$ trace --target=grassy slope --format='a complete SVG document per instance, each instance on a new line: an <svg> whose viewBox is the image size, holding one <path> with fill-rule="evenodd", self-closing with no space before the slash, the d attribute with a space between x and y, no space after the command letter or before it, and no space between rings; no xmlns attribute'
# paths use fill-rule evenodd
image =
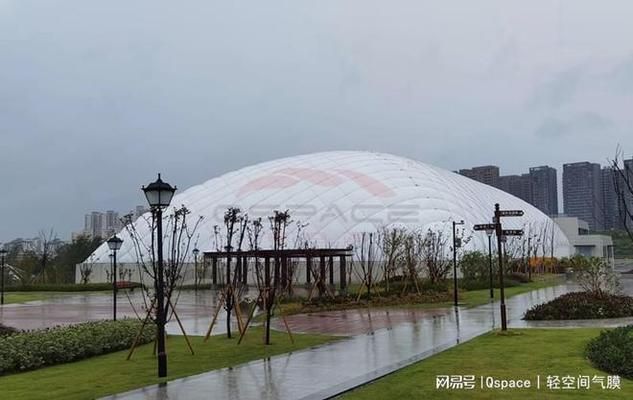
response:
<svg viewBox="0 0 633 400"><path fill-rule="evenodd" d="M77 362L45 368L39 370L0 377L0 398L16 400L37 399L91 399L160 382L156 376L156 358L152 356L153 344L139 347L131 361L125 361L127 351L114 353ZM335 339L327 336L309 335L294 335L295 345L291 344L287 336L283 333L273 332L273 344L265 347L262 343L262 329L253 327L246 336L242 344L238 347L236 339L214 336L207 343L203 343L201 337L191 338L196 355L190 354L182 336L170 336L167 342L169 380L221 368L321 344Z"/></svg>
<svg viewBox="0 0 633 400"><path fill-rule="evenodd" d="M622 379L621 391L608 391L593 387L589 390L552 391L543 386L547 375L556 375L560 376L597 375L606 376L610 374L594 369L583 355L584 348L588 340L598 335L601 329L588 328L584 329L532 329L512 330L510 335L501 335L496 332L489 333L408 367L373 383L362 387L343 396L344 399L354 400L369 399L421 399L425 398L440 399L525 399L529 398L548 399L568 398L605 399L633 399L633 381ZM459 390L435 390L436 375L476 375L477 386L481 375L509 379L530 379L535 383L537 373L541 378L541 389L514 390L476 389L471 391Z"/></svg>

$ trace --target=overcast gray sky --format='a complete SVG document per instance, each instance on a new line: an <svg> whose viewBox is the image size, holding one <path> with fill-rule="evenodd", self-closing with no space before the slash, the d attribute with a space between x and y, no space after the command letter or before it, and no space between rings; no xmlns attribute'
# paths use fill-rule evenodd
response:
<svg viewBox="0 0 633 400"><path fill-rule="evenodd" d="M321 150L373 150L405 156L452 170L482 164L498 164L504 173L519 173L534 165L549 164L561 170L561 163L584 160L606 163L619 143L628 154L633 153L633 23L633 1L618 1L439 1L299 0L277 1L170 1L0 0L0 212L0 241L33 236L42 228L54 228L63 239L82 227L84 212L109 209L124 211L144 202L139 187L154 179L156 171L183 189L228 171L260 161Z"/></svg>

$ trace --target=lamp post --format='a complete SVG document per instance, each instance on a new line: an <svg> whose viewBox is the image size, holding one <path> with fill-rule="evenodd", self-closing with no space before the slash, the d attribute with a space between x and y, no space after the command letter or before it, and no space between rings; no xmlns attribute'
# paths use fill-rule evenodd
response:
<svg viewBox="0 0 633 400"><path fill-rule="evenodd" d="M157 268L155 281L156 297L157 350L158 356L158 377L167 377L167 355L165 349L165 327L166 319L164 303L164 288L165 284L164 279L163 253L162 212L164 208L168 207L175 192L176 188L162 181L160 174L158 174L158 179L154 182L150 183L147 187L143 186L142 189L150 206L157 230Z"/></svg>
<svg viewBox="0 0 633 400"><path fill-rule="evenodd" d="M0 305L4 305L5 280L5 257L7 253L8 252L4 249L0 249L1 265L1 282L0 287L1 285L0 300Z"/></svg>
<svg viewBox="0 0 633 400"><path fill-rule="evenodd" d="M488 243L489 273L490 296L490 299L494 299L493 273L492 259L491 246L491 238L494 231L493 229L486 229L485 231L487 235L488 239Z"/></svg>
<svg viewBox="0 0 633 400"><path fill-rule="evenodd" d="M194 256L194 286L196 293L198 289L198 260L199 250L198 248L194 248L192 252Z"/></svg>
<svg viewBox="0 0 633 400"><path fill-rule="evenodd" d="M122 247L123 240L115 235L107 240L108 247L112 252L112 262L113 267L112 270L113 304L113 320L116 321L117 307L117 280L116 276L117 272L117 261L116 257L117 251Z"/></svg>
<svg viewBox="0 0 633 400"><path fill-rule="evenodd" d="M458 305L458 295L457 274L457 266L456 255L457 247L461 247L461 239L456 238L456 226L465 224L463 220L458 222L454 221L452 222L453 244L453 269L454 291L454 306L457 307Z"/></svg>

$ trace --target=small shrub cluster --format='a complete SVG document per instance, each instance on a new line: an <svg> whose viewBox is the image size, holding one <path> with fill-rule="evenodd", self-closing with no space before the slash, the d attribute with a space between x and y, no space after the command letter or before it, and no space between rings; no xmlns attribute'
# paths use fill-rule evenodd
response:
<svg viewBox="0 0 633 400"><path fill-rule="evenodd" d="M361 299L357 301L357 297L352 295L340 295L333 298L314 298L310 301L304 301L300 311L303 313L349 309L361 307L372 306L377 307L407 304L426 303L438 303L450 300L453 297L447 292L434 292L430 293L397 295L390 295L386 296L372 295L369 300L365 296L361 296Z"/></svg>
<svg viewBox="0 0 633 400"><path fill-rule="evenodd" d="M420 279L416 282L412 282L399 275L391 278L388 285L386 281L381 281L376 284L376 287L381 289L379 293L374 293L374 295L378 295L383 297L398 296L412 294L418 294L418 290L421 293L434 295L434 294L447 292L451 286L450 281L444 280L437 282L433 282L427 279ZM362 298L366 297L365 293Z"/></svg>
<svg viewBox="0 0 633 400"><path fill-rule="evenodd" d="M633 379L633 325L629 325L602 332L599 336L591 340L586 347L585 352L587 357L595 367L606 372Z"/></svg>
<svg viewBox="0 0 633 400"><path fill-rule="evenodd" d="M0 337L0 375L34 369L52 365L70 362L125 349L131 346L140 329L141 323L135 319L125 319L117 321L108 321L88 322L75 325L58 327L40 330L15 333ZM148 326L143 332L140 343L147 343L155 339L155 330Z"/></svg>
<svg viewBox="0 0 633 400"><path fill-rule="evenodd" d="M633 297L627 296L608 294L604 293L600 294L585 292L571 292L563 295L549 302L538 305L533 307L526 312L524 316L524 320L566 320L589 319L616 318L633 316Z"/></svg>
<svg viewBox="0 0 633 400"><path fill-rule="evenodd" d="M489 280L485 279L483 280L462 280L458 281L458 286L463 290L471 291L472 290L476 290L489 289L490 285ZM504 281L504 288L519 286L520 282L505 276ZM493 277L493 288L499 288L500 286L498 276Z"/></svg>

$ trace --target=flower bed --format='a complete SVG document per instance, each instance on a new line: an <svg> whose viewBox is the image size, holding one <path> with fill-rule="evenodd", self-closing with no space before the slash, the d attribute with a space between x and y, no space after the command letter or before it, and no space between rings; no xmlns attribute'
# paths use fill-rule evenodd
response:
<svg viewBox="0 0 633 400"><path fill-rule="evenodd" d="M130 348L139 331L141 323L135 319L125 319L117 321L110 321L88 322L79 324L32 331L19 332L0 337L0 375L10 373L40 368L46 366L76 361L90 357ZM150 326L143 330L139 343L147 343L155 339L155 330Z"/></svg>
<svg viewBox="0 0 633 400"><path fill-rule="evenodd" d="M525 314L523 319L528 320L567 320L633 317L633 297L603 293L579 292L571 292L563 295L549 302L535 306L528 310Z"/></svg>

